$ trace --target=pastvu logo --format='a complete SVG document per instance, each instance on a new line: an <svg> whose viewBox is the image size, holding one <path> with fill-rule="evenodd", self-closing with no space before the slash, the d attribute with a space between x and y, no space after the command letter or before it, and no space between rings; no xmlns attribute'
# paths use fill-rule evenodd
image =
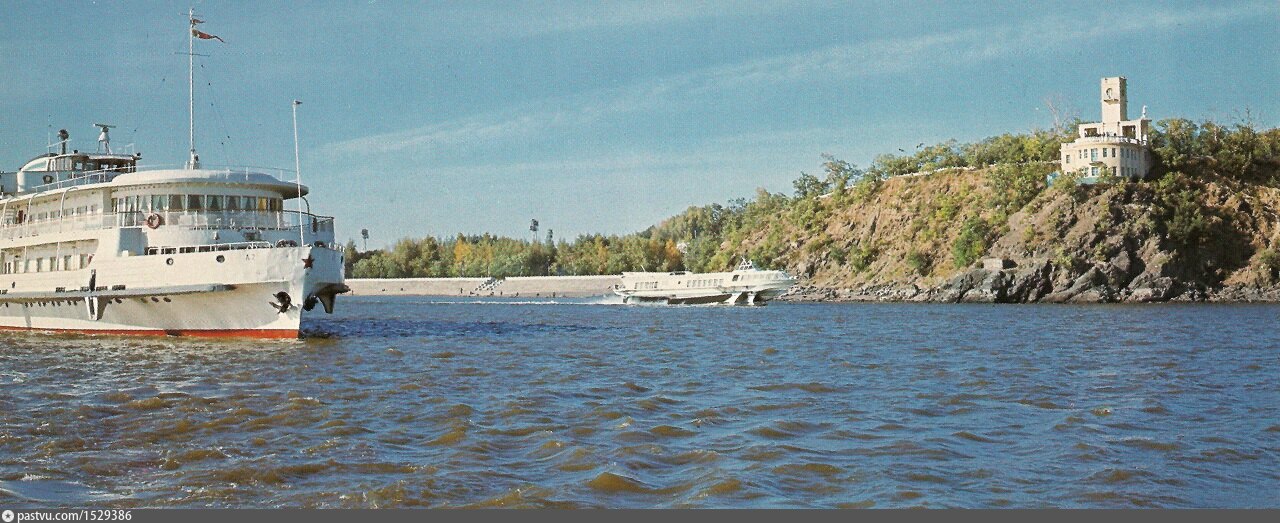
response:
<svg viewBox="0 0 1280 523"><path fill-rule="evenodd" d="M14 521L15 517L13 510L4 510L3 513L0 513L0 519L2 519L4 523L10 523Z"/></svg>

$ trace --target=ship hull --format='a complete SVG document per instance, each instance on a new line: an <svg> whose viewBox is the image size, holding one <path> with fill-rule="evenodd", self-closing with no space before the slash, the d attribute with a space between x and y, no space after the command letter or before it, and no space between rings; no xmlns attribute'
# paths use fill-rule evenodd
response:
<svg viewBox="0 0 1280 523"><path fill-rule="evenodd" d="M306 246L209 253L195 253L124 258L94 269L91 277L101 290L103 282L125 290L110 292L68 293L66 298L50 293L24 295L19 288L0 296L0 330L39 331L107 335L279 338L298 338L302 315L317 312L323 298L331 306L334 294L344 291L340 253L330 249ZM155 278L168 271L182 284L154 287L143 278Z"/></svg>
<svg viewBox="0 0 1280 523"><path fill-rule="evenodd" d="M768 301L786 292L790 285L789 281L774 284L728 289L718 289L701 291L671 290L638 291L625 289L615 289L615 293L623 297L625 303L657 303L673 305L708 305L712 304L735 305L763 305Z"/></svg>

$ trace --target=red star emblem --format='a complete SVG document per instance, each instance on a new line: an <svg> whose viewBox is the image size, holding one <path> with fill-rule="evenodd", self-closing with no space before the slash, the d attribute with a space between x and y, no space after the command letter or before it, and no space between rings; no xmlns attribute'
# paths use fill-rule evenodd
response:
<svg viewBox="0 0 1280 523"><path fill-rule="evenodd" d="M304 266L304 269L308 269L312 268L314 262L314 258L309 255L308 257L303 259L302 261Z"/></svg>

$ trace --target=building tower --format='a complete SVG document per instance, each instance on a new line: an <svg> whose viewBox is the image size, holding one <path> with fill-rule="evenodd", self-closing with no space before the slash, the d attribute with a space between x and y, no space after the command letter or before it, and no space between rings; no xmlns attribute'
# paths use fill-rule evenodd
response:
<svg viewBox="0 0 1280 523"><path fill-rule="evenodd" d="M1127 103L1127 80L1123 77L1101 78L1100 89L1101 121L1081 124L1078 131L1080 137L1061 148L1061 166L1063 172L1082 172L1081 182L1093 183L1105 172L1130 179L1142 179L1148 174L1152 162L1148 139L1150 121L1146 115L1145 106L1140 117L1135 120L1128 120Z"/></svg>

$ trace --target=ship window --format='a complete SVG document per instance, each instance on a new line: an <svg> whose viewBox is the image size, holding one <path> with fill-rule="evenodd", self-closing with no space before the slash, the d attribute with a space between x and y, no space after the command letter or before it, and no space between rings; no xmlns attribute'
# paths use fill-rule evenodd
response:
<svg viewBox="0 0 1280 523"><path fill-rule="evenodd" d="M209 195L207 198L207 209L210 211L221 211L223 207L223 197L220 195Z"/></svg>
<svg viewBox="0 0 1280 523"><path fill-rule="evenodd" d="M198 211L203 209L203 195L187 195L187 210Z"/></svg>
<svg viewBox="0 0 1280 523"><path fill-rule="evenodd" d="M157 212L166 210L167 206L168 200L165 195L152 195L151 198L151 209Z"/></svg>
<svg viewBox="0 0 1280 523"><path fill-rule="evenodd" d="M240 210L240 196L226 196L226 210L231 211L236 211Z"/></svg>
<svg viewBox="0 0 1280 523"><path fill-rule="evenodd" d="M739 275L734 275L732 279L732 281L738 281L739 279Z"/></svg>
<svg viewBox="0 0 1280 523"><path fill-rule="evenodd" d="M257 198L257 209L260 211L268 211L268 198L262 197Z"/></svg>
<svg viewBox="0 0 1280 523"><path fill-rule="evenodd" d="M168 195L168 209L174 211L180 211L184 209L184 199L182 195Z"/></svg>
<svg viewBox="0 0 1280 523"><path fill-rule="evenodd" d="M88 254L80 254L79 257L79 267L83 268L84 267L88 265Z"/></svg>

